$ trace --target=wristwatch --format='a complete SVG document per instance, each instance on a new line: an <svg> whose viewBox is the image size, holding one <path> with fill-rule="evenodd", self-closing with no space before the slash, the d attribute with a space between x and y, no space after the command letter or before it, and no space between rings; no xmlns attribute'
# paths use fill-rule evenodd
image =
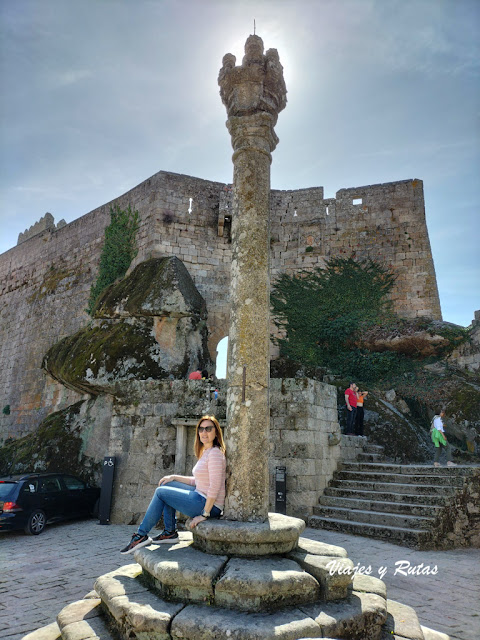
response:
<svg viewBox="0 0 480 640"><path fill-rule="evenodd" d="M207 512L205 509L203 510L201 515L207 519L210 517L210 512Z"/></svg>

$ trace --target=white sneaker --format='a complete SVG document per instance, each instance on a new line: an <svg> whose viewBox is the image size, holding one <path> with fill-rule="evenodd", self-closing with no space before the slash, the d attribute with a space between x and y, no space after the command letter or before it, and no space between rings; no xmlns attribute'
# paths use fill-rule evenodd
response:
<svg viewBox="0 0 480 640"><path fill-rule="evenodd" d="M455 467L458 465L452 462L447 462L447 466L450 467Z"/></svg>
<svg viewBox="0 0 480 640"><path fill-rule="evenodd" d="M434 462L434 467L440 467L440 463L436 462Z"/></svg>

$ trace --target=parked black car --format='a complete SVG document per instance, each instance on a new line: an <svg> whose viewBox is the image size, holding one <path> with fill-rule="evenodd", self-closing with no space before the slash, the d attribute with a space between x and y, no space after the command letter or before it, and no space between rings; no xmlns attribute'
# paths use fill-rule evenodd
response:
<svg viewBox="0 0 480 640"><path fill-rule="evenodd" d="M44 530L45 525L56 521L78 517L98 514L98 508L100 489L89 485L80 479L71 475L56 473L31 473L0 478L0 531L24 529L27 534L38 535Z"/></svg>

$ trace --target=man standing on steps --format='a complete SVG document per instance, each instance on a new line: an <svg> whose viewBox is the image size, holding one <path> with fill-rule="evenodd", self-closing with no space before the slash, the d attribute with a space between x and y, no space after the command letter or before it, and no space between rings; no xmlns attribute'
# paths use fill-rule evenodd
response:
<svg viewBox="0 0 480 640"><path fill-rule="evenodd" d="M445 416L445 412L442 408L437 416L436 414L433 420L433 427L431 433L432 440L435 446L434 466L439 468L440 464L439 462L442 448L446 449L447 466L455 466L451 459L451 447L446 438L443 419Z"/></svg>
<svg viewBox="0 0 480 640"><path fill-rule="evenodd" d="M347 435L354 435L355 430L355 426L357 406L357 401L356 386L354 382L350 382L349 387L345 391L345 399L347 411L347 425L345 433Z"/></svg>

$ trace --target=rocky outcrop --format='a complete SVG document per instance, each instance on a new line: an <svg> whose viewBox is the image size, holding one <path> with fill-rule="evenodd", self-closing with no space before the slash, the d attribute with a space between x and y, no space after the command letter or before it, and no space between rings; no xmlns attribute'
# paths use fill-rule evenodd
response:
<svg viewBox="0 0 480 640"><path fill-rule="evenodd" d="M196 287L188 271L182 261L175 257L170 258L154 258L141 263L121 280L109 286L100 297L92 311L95 318L158 317L193 317L205 319L207 314L205 302Z"/></svg>
<svg viewBox="0 0 480 640"><path fill-rule="evenodd" d="M475 317L469 330L469 340L462 344L451 353L447 360L449 365L467 371L474 373L480 372L480 311L475 311Z"/></svg>
<svg viewBox="0 0 480 640"><path fill-rule="evenodd" d="M175 257L150 260L137 266L129 275L109 287L100 298L94 310L94 319L91 324L56 344L45 355L42 366L51 376L66 386L81 393L99 394L108 393L118 396L126 393L129 381L185 378L194 369L209 368L211 364L207 346L206 305L182 262Z"/></svg>
<svg viewBox="0 0 480 640"><path fill-rule="evenodd" d="M41 423L36 431L22 438L8 442L0 449L0 475L49 471L75 474L90 482L97 484L101 476L101 453L108 448L111 414L111 397L104 396L78 402L65 409L51 414Z"/></svg>
<svg viewBox="0 0 480 640"><path fill-rule="evenodd" d="M415 358L441 357L447 354L469 339L468 331L461 327L452 323L421 318L413 320L398 320L393 327L377 326L363 334L357 345L358 347L367 349L373 352L380 352L391 351Z"/></svg>

